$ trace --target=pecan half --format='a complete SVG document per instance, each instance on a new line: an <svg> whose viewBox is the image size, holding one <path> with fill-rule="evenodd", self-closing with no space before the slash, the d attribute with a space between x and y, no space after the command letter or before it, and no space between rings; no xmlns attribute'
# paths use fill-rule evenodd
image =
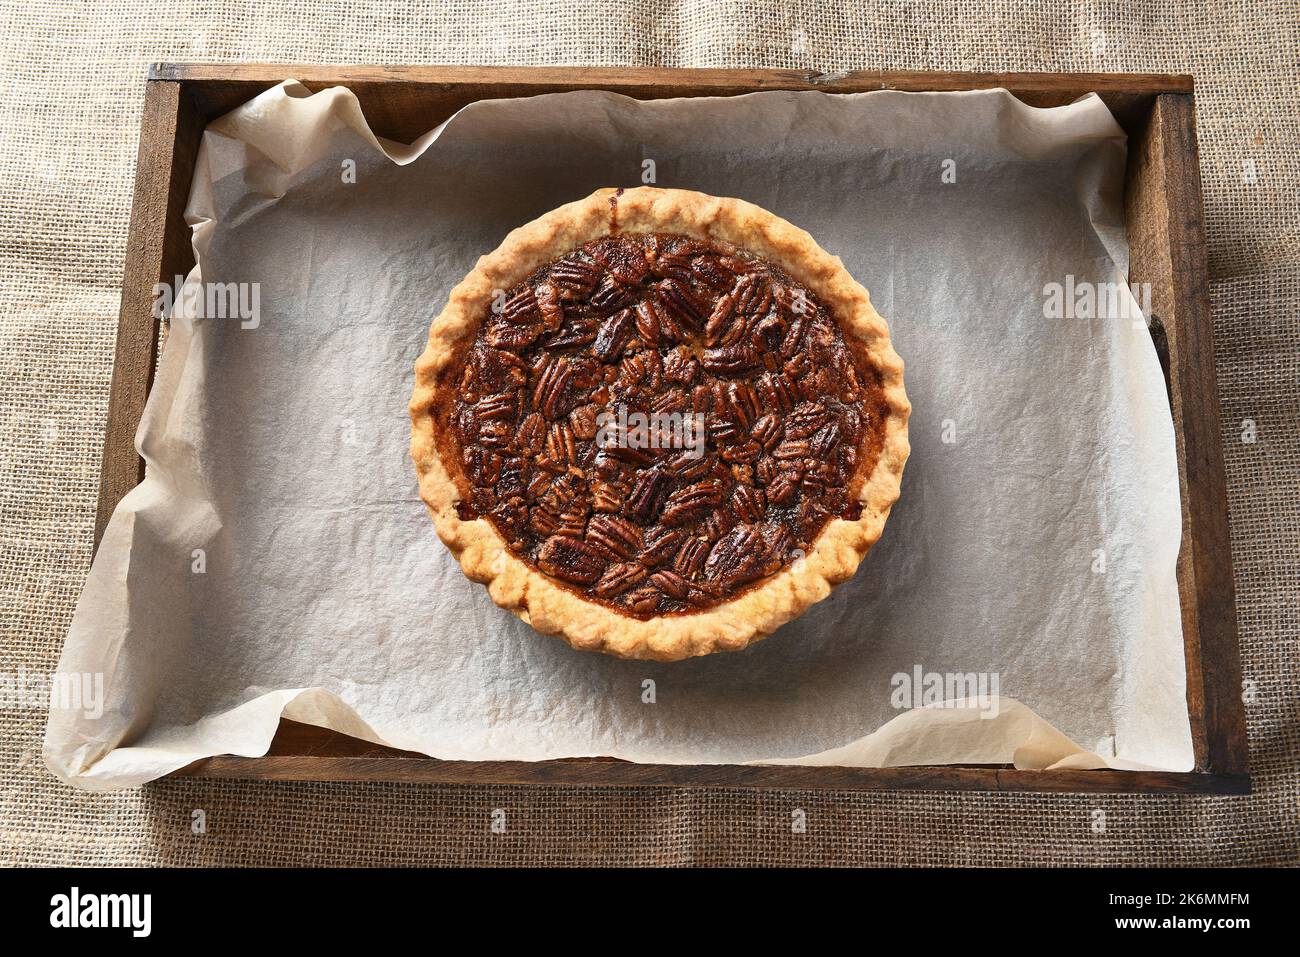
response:
<svg viewBox="0 0 1300 957"><path fill-rule="evenodd" d="M782 437L782 427L780 421L773 415L765 415L755 423L751 433L755 441L759 442L765 450L770 451Z"/></svg>
<svg viewBox="0 0 1300 957"><path fill-rule="evenodd" d="M701 517L720 503L722 494L721 483L715 480L701 480L677 490L668 497L660 519L664 525L676 526Z"/></svg>
<svg viewBox="0 0 1300 957"><path fill-rule="evenodd" d="M575 373L569 358L559 357L553 359L546 365L532 397L534 407L538 408L547 419L555 419L568 411L566 404L568 400L567 391Z"/></svg>
<svg viewBox="0 0 1300 957"><path fill-rule="evenodd" d="M704 574L709 579L730 587L750 581L760 574L765 545L758 531L749 525L739 525L726 536L717 541L710 551L704 567Z"/></svg>
<svg viewBox="0 0 1300 957"><path fill-rule="evenodd" d="M595 547L582 540L564 536L552 536L545 541L537 555L538 566L548 575L572 583L589 584L597 580L604 573L607 563Z"/></svg>
<svg viewBox="0 0 1300 957"><path fill-rule="evenodd" d="M733 493L732 502L732 507L743 522L756 523L762 519L765 507L765 497L762 491L746 485L739 485Z"/></svg>
<svg viewBox="0 0 1300 957"><path fill-rule="evenodd" d="M636 555L642 546L643 534L641 528L623 517L612 515L595 515L589 523L587 530L587 541L617 559L629 559Z"/></svg>
<svg viewBox="0 0 1300 957"><path fill-rule="evenodd" d="M694 579L701 573L710 550L710 544L697 538L687 538L681 546L674 560L673 567L677 573L687 579Z"/></svg>
<svg viewBox="0 0 1300 957"><path fill-rule="evenodd" d="M620 563L611 566L604 572L593 589L593 593L599 597L610 598L617 596L635 586L645 579L648 573L646 569L637 563Z"/></svg>
<svg viewBox="0 0 1300 957"><path fill-rule="evenodd" d="M713 291L729 290L734 280L734 274L722 266L717 256L705 255L692 260L691 268L694 278Z"/></svg>
<svg viewBox="0 0 1300 957"><path fill-rule="evenodd" d="M666 379L684 385L689 385L694 382L699 374L700 368L698 361L678 350L673 350L664 357L663 374Z"/></svg>
<svg viewBox="0 0 1300 957"><path fill-rule="evenodd" d="M797 391L791 381L784 374L768 372L758 379L758 390L762 398L765 408L778 410L783 413L788 413L795 408L797 400Z"/></svg>
<svg viewBox="0 0 1300 957"><path fill-rule="evenodd" d="M592 291L602 277L602 270L597 264L580 259L570 257L555 264L550 271L550 278L559 288L561 296L566 299L574 299Z"/></svg>
<svg viewBox="0 0 1300 957"><path fill-rule="evenodd" d="M751 341L755 347L767 352L778 352L787 332L787 323L778 316L769 316L757 324L751 333Z"/></svg>
<svg viewBox="0 0 1300 957"><path fill-rule="evenodd" d="M643 618L651 617L658 609L661 601L661 593L656 587L647 585L630 593L627 598L627 604L633 615Z"/></svg>
<svg viewBox="0 0 1300 957"><path fill-rule="evenodd" d="M720 298L715 304L707 320L705 328L705 341L707 345L714 347L724 344L724 338L733 325L732 320L734 312L734 299L728 295ZM743 331L743 324L740 330L730 337L730 341L734 342Z"/></svg>
<svg viewBox="0 0 1300 957"><path fill-rule="evenodd" d="M637 305L635 310L636 322L635 320L636 330L642 341L651 346L659 346L662 330L660 318L652 303L648 301L644 301Z"/></svg>
<svg viewBox="0 0 1300 957"><path fill-rule="evenodd" d="M690 590L690 584L679 575L672 571L666 569L654 573L650 576L650 580L664 595L677 600L684 600L688 597Z"/></svg>
<svg viewBox="0 0 1300 957"><path fill-rule="evenodd" d="M763 450L761 445L755 441L748 441L739 444L733 445L723 450L720 455L723 461L732 464L748 464L757 461Z"/></svg>
<svg viewBox="0 0 1300 957"><path fill-rule="evenodd" d="M746 316L763 316L770 308L772 301L772 290L770 281L757 273L750 273L741 277L733 291L736 310Z"/></svg>
<svg viewBox="0 0 1300 957"><path fill-rule="evenodd" d="M787 438L796 439L803 439L812 435L824 426L829 419L829 412L823 405L814 401L806 401L798 404L787 418L785 424L785 433Z"/></svg>
<svg viewBox="0 0 1300 957"><path fill-rule="evenodd" d="M683 538L682 534L674 530L661 527L655 527L645 533L643 549L637 559L648 567L655 567L662 564L672 558L677 552Z"/></svg>
<svg viewBox="0 0 1300 957"><path fill-rule="evenodd" d="M812 454L812 443L806 439L787 438L779 444L773 453L773 457L780 461L805 458Z"/></svg>
<svg viewBox="0 0 1300 957"><path fill-rule="evenodd" d="M510 423L498 420L490 420L479 423L477 441L482 445L492 448L503 448L507 447L514 431Z"/></svg>
<svg viewBox="0 0 1300 957"><path fill-rule="evenodd" d="M602 314L609 314L630 307L634 301L628 290L610 275L606 275L592 295L590 301L592 307Z"/></svg>
<svg viewBox="0 0 1300 957"><path fill-rule="evenodd" d="M612 236L595 244L591 254L621 283L628 285L638 285L649 273L649 265L643 250L627 243L622 243Z"/></svg>
<svg viewBox="0 0 1300 957"><path fill-rule="evenodd" d="M782 471L776 477L766 488L766 496L769 503L780 505L789 501L799 487L799 478L797 474Z"/></svg>
<svg viewBox="0 0 1300 957"><path fill-rule="evenodd" d="M480 420L488 420L499 419L512 421L518 413L518 394L514 392L501 393L483 398L475 406L475 413Z"/></svg>
<svg viewBox="0 0 1300 957"><path fill-rule="evenodd" d="M840 440L840 427L832 421L814 434L809 441L810 453L814 458L827 458L837 446Z"/></svg>
<svg viewBox="0 0 1300 957"><path fill-rule="evenodd" d="M558 349L578 347L594 341L598 332L598 321L593 318L573 318L568 321L556 332L544 338L543 343L546 347Z"/></svg>
<svg viewBox="0 0 1300 957"><path fill-rule="evenodd" d="M512 350L524 348L537 340L542 332L542 326L494 319L488 323L484 338L487 343L496 348Z"/></svg>
<svg viewBox="0 0 1300 957"><path fill-rule="evenodd" d="M667 461L667 467L678 478L685 481L692 481L702 477L712 471L713 467L711 462L705 457L688 452L684 452Z"/></svg>
<svg viewBox="0 0 1300 957"><path fill-rule="evenodd" d="M620 486L605 481L597 480L592 483L591 491L592 497L592 506L594 511L610 513L617 512L623 507L625 492Z"/></svg>
<svg viewBox="0 0 1300 957"><path fill-rule="evenodd" d="M543 282L535 289L537 305L546 327L552 331L558 329L564 322L565 316L560 297L560 293L556 286L549 282Z"/></svg>
<svg viewBox="0 0 1300 957"><path fill-rule="evenodd" d="M693 295L688 286L674 279L666 279L657 284L656 301L661 313L667 313L678 323L689 329L699 330L703 315L708 315L703 304Z"/></svg>
<svg viewBox="0 0 1300 957"><path fill-rule="evenodd" d="M596 357L606 362L617 360L635 332L634 315L631 309L624 309L607 320L601 328L595 340L593 352Z"/></svg>
<svg viewBox="0 0 1300 957"><path fill-rule="evenodd" d="M588 404L574 409L569 416L569 421L576 439L584 442L594 439L599 429L599 419L600 407L595 404Z"/></svg>
<svg viewBox="0 0 1300 957"><path fill-rule="evenodd" d="M739 344L704 350L701 357L702 366L711 373L729 376L738 375L760 364L760 354L750 346Z"/></svg>
<svg viewBox="0 0 1300 957"><path fill-rule="evenodd" d="M541 320L541 314L537 307L535 293L531 287L525 286L519 290L516 294L505 300L499 312L500 317L512 323L533 323Z"/></svg>
<svg viewBox="0 0 1300 957"><path fill-rule="evenodd" d="M659 514L669 493L670 478L662 472L652 470L641 474L637 480L628 498L628 516L635 522L645 525L655 521Z"/></svg>
<svg viewBox="0 0 1300 957"><path fill-rule="evenodd" d="M557 422L552 425L548 433L546 444L546 451L549 457L556 462L565 466L577 463L577 445L573 430L567 422Z"/></svg>

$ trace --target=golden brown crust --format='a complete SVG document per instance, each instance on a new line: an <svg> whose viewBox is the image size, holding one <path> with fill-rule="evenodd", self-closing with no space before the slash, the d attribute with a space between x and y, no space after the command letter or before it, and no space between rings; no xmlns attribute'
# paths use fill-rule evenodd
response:
<svg viewBox="0 0 1300 957"><path fill-rule="evenodd" d="M908 455L907 421L911 410L903 386L903 363L892 347L886 322L873 309L867 291L849 275L839 259L823 251L808 233L748 202L687 191L645 187L624 191L606 189L559 208L515 230L453 290L446 308L432 323L427 348L416 364L416 383L410 406L412 422L411 454L419 475L420 492L443 542L457 556L467 577L486 585L493 600L545 634L562 636L572 647L630 658L673 660L743 647L768 635L828 595L832 587L852 577L865 554L879 538L892 505L898 499L903 468ZM873 472L863 478L859 495L862 509L860 520L832 519L815 541L808 555L738 597L696 613L639 620L590 601L559 585L512 554L487 519L461 520L455 507L461 495L440 456L433 428L438 380L477 333L494 289L510 289L543 265L588 242L614 232L660 232L732 243L776 264L816 295L839 320L846 339L855 339L879 375L887 409L881 450Z"/></svg>

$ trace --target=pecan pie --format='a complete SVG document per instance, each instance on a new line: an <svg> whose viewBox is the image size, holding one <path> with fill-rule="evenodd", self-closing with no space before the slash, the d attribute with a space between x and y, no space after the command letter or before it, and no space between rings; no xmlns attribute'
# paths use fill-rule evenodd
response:
<svg viewBox="0 0 1300 957"><path fill-rule="evenodd" d="M488 584L491 598L544 633L561 635L576 648L665 661L741 647L774 631L849 577L879 535L897 495L908 449L902 365L864 289L806 233L750 203L683 191L648 188L599 191L516 230L453 291L417 366L411 451L437 531L470 578Z"/></svg>

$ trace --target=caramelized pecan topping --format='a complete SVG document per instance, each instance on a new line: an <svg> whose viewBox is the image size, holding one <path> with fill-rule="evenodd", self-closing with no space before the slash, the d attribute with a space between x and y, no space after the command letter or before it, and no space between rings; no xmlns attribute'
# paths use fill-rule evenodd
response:
<svg viewBox="0 0 1300 957"><path fill-rule="evenodd" d="M563 585L634 618L694 611L725 601L806 553L831 517L858 518L855 484L879 456L884 410L878 377L846 343L835 319L813 294L773 265L733 246L670 235L628 234L598 239L552 262L497 300L451 381L458 384L447 427L460 464L461 518L482 517L493 523L514 553Z"/></svg>

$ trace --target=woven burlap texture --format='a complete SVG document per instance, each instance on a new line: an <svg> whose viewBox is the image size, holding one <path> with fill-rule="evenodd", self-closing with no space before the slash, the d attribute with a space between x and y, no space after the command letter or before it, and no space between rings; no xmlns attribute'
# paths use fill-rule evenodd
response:
<svg viewBox="0 0 1300 957"><path fill-rule="evenodd" d="M1291 0L1233 3L837 3L714 0L519 4L300 0L75 4L5 1L0 51L5 110L0 111L0 235L5 265L0 275L0 618L3 629L0 670L52 671L88 566L145 70L151 61L228 61L623 65L1031 71L1155 71L1195 73L1218 369L1244 673L1255 692L1247 710L1254 795L1232 798L925 793L859 793L332 785L166 780L137 791L96 795L58 785L39 759L45 714L37 709L0 711L0 862L12 864L324 864L328 863L649 864L1296 864L1300 859L1300 417L1300 10ZM807 833L791 833L793 808L807 812ZM206 810L207 834L192 834L191 812ZM505 834L489 828L494 808L507 811ZM1242 442L1245 419L1254 420L1257 442ZM1094 828L1096 808L1106 811L1104 832Z"/></svg>

